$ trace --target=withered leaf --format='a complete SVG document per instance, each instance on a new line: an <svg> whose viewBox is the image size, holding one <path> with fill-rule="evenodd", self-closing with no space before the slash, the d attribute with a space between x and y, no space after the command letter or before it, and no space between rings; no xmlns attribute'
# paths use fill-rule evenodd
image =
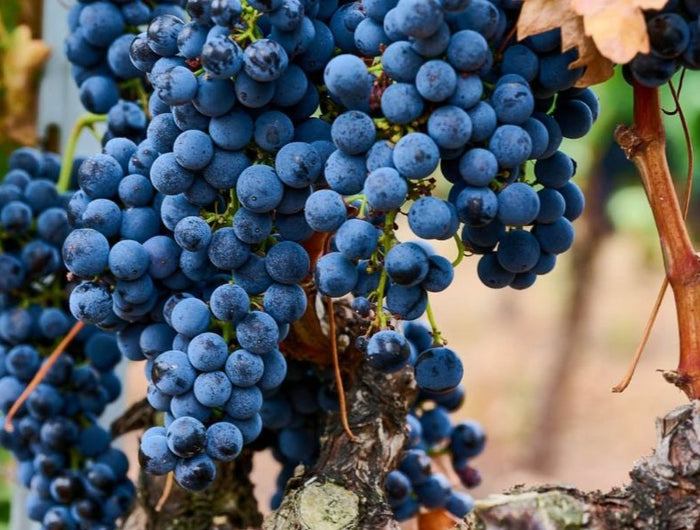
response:
<svg viewBox="0 0 700 530"><path fill-rule="evenodd" d="M524 0L518 26L518 38L522 39L558 27L562 29L562 46L564 50L578 48L580 58L570 66L573 68L586 66L585 76L578 82L576 86L588 86L605 81L613 75L613 63L627 64L637 53L649 53L649 43L643 11L645 9L661 9L668 0Z"/></svg>
<svg viewBox="0 0 700 530"><path fill-rule="evenodd" d="M622 64L629 62L638 53L649 53L649 42L644 15L639 3L651 4L650 0L643 2L639 0L617 0L609 1L600 7L600 0L572 0L572 8L583 17L585 33L592 38L601 54L614 62ZM662 7L665 2L661 1Z"/></svg>
<svg viewBox="0 0 700 530"><path fill-rule="evenodd" d="M518 40L521 40L529 36L541 33L561 26L567 18L575 17L576 15L570 10L569 5L570 0L525 0L523 4L517 25L517 32Z"/></svg>

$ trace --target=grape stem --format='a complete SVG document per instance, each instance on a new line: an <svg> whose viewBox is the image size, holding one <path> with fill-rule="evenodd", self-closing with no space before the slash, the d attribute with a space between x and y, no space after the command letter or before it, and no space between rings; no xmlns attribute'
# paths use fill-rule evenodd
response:
<svg viewBox="0 0 700 530"><path fill-rule="evenodd" d="M634 83L634 109L635 123L633 127L619 126L615 133L615 137L629 159L634 162L639 172L657 226L667 277L675 298L680 342L680 357L677 372L666 372L665 378L682 389L690 399L697 399L700 395L700 299L700 261L691 243L673 183L665 151L665 132L662 120L658 88L649 88Z"/></svg>
<svg viewBox="0 0 700 530"><path fill-rule="evenodd" d="M167 474L163 490L161 495L155 507L155 512L161 512L165 506L170 495L172 491L174 482L174 471Z"/></svg>
<svg viewBox="0 0 700 530"><path fill-rule="evenodd" d="M436 321L429 299L426 308L426 315L429 321L432 331L433 341L433 345L437 345L441 346L446 344L446 342L443 338Z"/></svg>
<svg viewBox="0 0 700 530"><path fill-rule="evenodd" d="M327 296L327 307L329 323L329 335L334 367L334 372L338 394L341 418L343 429L351 441L356 441L356 437L349 426L345 393L340 368L337 344L337 340L335 320L335 309L333 303L333 299Z"/></svg>
<svg viewBox="0 0 700 530"><path fill-rule="evenodd" d="M144 112L149 120L151 119L149 108L149 96L143 85L143 82L141 78L135 78L120 84L120 89L133 89L135 92L139 101L141 107Z"/></svg>
<svg viewBox="0 0 700 530"><path fill-rule="evenodd" d="M75 123L68 141L62 162L57 187L58 193L65 193L69 189L73 163L78 140L84 128L91 127L96 123L105 122L107 119L107 115L102 115L87 113L80 117Z"/></svg>
<svg viewBox="0 0 700 530"><path fill-rule="evenodd" d="M459 234L455 234L454 239L456 243L458 251L458 255L456 259L452 263L453 269L460 265L463 260L465 256L466 249L462 240Z"/></svg>
<svg viewBox="0 0 700 530"><path fill-rule="evenodd" d="M12 424L12 420L21 407L36 388L43 380L52 367L64 351L76 336L82 329L85 324L81 321L77 321L68 333L42 365L19 397L13 404L5 418L4 425L4 429L8 432L12 433L15 427Z"/></svg>
<svg viewBox="0 0 700 530"><path fill-rule="evenodd" d="M383 308L383 302L388 278L388 274L383 263L379 282L376 292L376 317L369 331L371 331L373 327L380 330L387 326L387 318ZM394 234L394 225L398 210L392 210L386 214L385 222L384 226L383 233L380 239L380 244L385 256L391 248L395 239Z"/></svg>

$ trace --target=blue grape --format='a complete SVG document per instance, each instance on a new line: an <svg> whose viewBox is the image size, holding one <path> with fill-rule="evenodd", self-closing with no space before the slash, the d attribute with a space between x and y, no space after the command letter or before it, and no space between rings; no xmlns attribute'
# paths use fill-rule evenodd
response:
<svg viewBox="0 0 700 530"><path fill-rule="evenodd" d="M208 251L208 255L211 262L217 268L228 271L237 269L247 261L251 252L249 246L238 239L233 228L225 227L214 232L212 238Z"/></svg>
<svg viewBox="0 0 700 530"><path fill-rule="evenodd" d="M190 363L185 353L177 350L171 350L161 354L155 359L152 367L151 378L156 387L162 392L168 395L175 395L182 394L190 390L193 386L196 375L196 371Z"/></svg>
<svg viewBox="0 0 700 530"><path fill-rule="evenodd" d="M515 279L515 274L504 269L498 262L495 254L485 254L480 259L477 266L477 273L480 280L486 285L492 288L502 288L507 286Z"/></svg>
<svg viewBox="0 0 700 530"><path fill-rule="evenodd" d="M106 238L99 232L93 229L87 228L75 230L68 235L63 246L63 258L68 270L77 276L84 277L90 277L100 274L107 265L109 252L109 244Z"/></svg>
<svg viewBox="0 0 700 530"><path fill-rule="evenodd" d="M271 248L268 252L265 261L267 272L274 281L286 284L294 284L299 283L309 274L310 259L305 249L297 243L289 241L279 243Z"/></svg>
<svg viewBox="0 0 700 530"><path fill-rule="evenodd" d="M263 398L260 389L256 386L252 386L246 388L234 387L230 398L226 405L225 409L228 415L235 420L246 420L252 418L260 411L263 406ZM239 428L245 434L240 424L236 421L236 424Z"/></svg>
<svg viewBox="0 0 700 530"><path fill-rule="evenodd" d="M236 328L237 340L241 347L252 353L262 354L270 351L276 346L279 336L279 330L278 326L272 317L265 313L258 311L252 311L236 324Z"/></svg>
<svg viewBox="0 0 700 530"><path fill-rule="evenodd" d="M210 317L209 309L204 302L196 298L187 298L182 300L173 308L171 316L171 323L173 327L177 332L187 336L192 337L204 332L208 329L211 316Z"/></svg>
<svg viewBox="0 0 700 530"><path fill-rule="evenodd" d="M110 249L108 257L108 266L113 275L120 280L135 280L144 275L148 271L150 264L150 260L149 255L145 248L138 242L129 240L123 240L118 242Z"/></svg>
<svg viewBox="0 0 700 530"><path fill-rule="evenodd" d="M322 163L319 155L316 149L310 144L299 142L292 142L283 146L276 155L275 162L275 168L279 179L285 184L293 188L305 188L316 181L322 170Z"/></svg>
<svg viewBox="0 0 700 530"><path fill-rule="evenodd" d="M371 337L367 346L366 355L367 361L375 368L386 373L390 373L398 370L405 366L409 356L409 347L407 342L403 335L392 330L385 330L376 333Z"/></svg>
<svg viewBox="0 0 700 530"><path fill-rule="evenodd" d="M381 95L381 109L383 114L390 122L398 124L407 124L417 119L423 114L424 106L424 102L418 90L413 84L405 83L396 83L389 86Z"/></svg>
<svg viewBox="0 0 700 530"><path fill-rule="evenodd" d="M245 50L243 59L243 63L246 73L255 80L261 82L270 82L279 78L284 72L288 65L289 60L285 49L276 41L269 39L260 39L250 44Z"/></svg>
<svg viewBox="0 0 700 530"><path fill-rule="evenodd" d="M455 91L457 83L457 74L450 64L441 60L430 60L422 65L419 69L415 81L415 85L418 91L424 99L434 102L439 102L447 100Z"/></svg>
<svg viewBox="0 0 700 530"><path fill-rule="evenodd" d="M238 349L231 353L226 361L225 368L225 372L233 384L238 387L250 387L256 384L262 378L264 370L264 364L262 358L243 349Z"/></svg>
<svg viewBox="0 0 700 530"><path fill-rule="evenodd" d="M416 381L420 388L438 394L443 394L450 391L456 387L461 380L463 373L463 369L462 364L455 352L448 348L442 347L435 347L427 350L420 354L415 366Z"/></svg>
<svg viewBox="0 0 700 530"><path fill-rule="evenodd" d="M212 160L214 153L214 148L211 138L206 133L196 130L188 130L179 135L174 143L173 149L176 161L180 165L184 168L191 170L200 170L206 167Z"/></svg>
<svg viewBox="0 0 700 530"><path fill-rule="evenodd" d="M206 439L205 446L206 452L210 457L220 461L230 461L236 458L242 449L243 443L243 438L241 433L236 425L228 422L218 422L209 426L206 433Z"/></svg>
<svg viewBox="0 0 700 530"><path fill-rule="evenodd" d="M305 212L305 218L311 228L320 232L334 232L345 221L347 209L340 194L332 190L319 190L312 193L306 201Z"/></svg>
<svg viewBox="0 0 700 530"><path fill-rule="evenodd" d="M208 130L211 139L217 147L231 151L239 150L245 147L250 141L253 135L253 121L249 114L237 109L235 109L228 113L211 119Z"/></svg>
<svg viewBox="0 0 700 530"><path fill-rule="evenodd" d="M364 259L369 258L377 246L379 234L377 229L371 223L358 219L348 219L339 228L335 237L335 244L339 251L349 259Z"/></svg>
<svg viewBox="0 0 700 530"><path fill-rule="evenodd" d="M215 371L199 374L194 383L194 394L197 400L204 406L214 408L224 406L230 397L232 389L231 382L223 371Z"/></svg>
<svg viewBox="0 0 700 530"><path fill-rule="evenodd" d="M532 142L526 131L519 126L507 124L499 127L494 131L489 142L489 148L494 154L501 167L508 168L516 167L528 159L532 150Z"/></svg>
<svg viewBox="0 0 700 530"><path fill-rule="evenodd" d="M339 252L332 252L321 257L317 262L314 274L314 280L319 291L328 296L335 297L343 296L351 291L357 282L358 276L357 270L353 264Z"/></svg>

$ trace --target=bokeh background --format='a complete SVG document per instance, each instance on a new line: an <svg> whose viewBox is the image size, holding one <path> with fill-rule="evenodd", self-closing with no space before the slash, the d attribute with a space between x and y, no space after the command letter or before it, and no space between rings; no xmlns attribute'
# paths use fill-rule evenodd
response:
<svg viewBox="0 0 700 530"><path fill-rule="evenodd" d="M620 76L595 89L601 100L601 116L588 137L565 143L562 149L578 161L577 182L586 192L587 206L584 216L576 221L577 239L573 249L561 258L554 272L539 279L533 287L523 292L508 289L495 291L481 285L476 275L476 258L465 258L450 289L430 298L443 335L464 360L467 401L457 418L479 420L488 434L487 450L473 462L483 475L483 484L472 492L477 499L522 483L568 483L584 489L605 489L623 484L635 460L649 453L655 444L655 419L686 400L682 393L664 381L659 371L676 368L678 347L674 308L671 293L667 295L631 386L622 394L613 394L610 389L624 375L640 340L663 277L663 266L653 221L635 170L612 140L616 124L631 122L632 91ZM56 149L68 133L78 105L59 46L66 27L62 16L69 0L44 0L54 16L44 15L44 35L55 51L44 69L46 82L63 88L60 95L42 96L38 114L32 105L32 120L40 119L36 131L45 146ZM5 68L8 36L19 23L27 23L35 35L41 35L41 0L3 0L0 4L0 94L0 128L5 127L13 106L6 101L9 70ZM688 152L676 107L668 89L663 88L670 159L679 190L683 188L688 166ZM696 97L700 77L689 72L682 81L680 100L692 133L700 133L700 99ZM262 508L266 509L274 488L274 461L264 454L256 459L254 478ZM0 454L0 529L7 528L14 470L8 456ZM142 366L131 365L128 369L125 403L143 398ZM0 131L0 170L6 165L7 152L23 140L5 130ZM693 234L700 221L700 189L692 199L688 224ZM453 242L443 242L437 247L446 256L457 255ZM82 146L83 152L99 148L90 138ZM125 447L135 453L136 438L124 440ZM408 227L401 227L398 238L410 238Z"/></svg>

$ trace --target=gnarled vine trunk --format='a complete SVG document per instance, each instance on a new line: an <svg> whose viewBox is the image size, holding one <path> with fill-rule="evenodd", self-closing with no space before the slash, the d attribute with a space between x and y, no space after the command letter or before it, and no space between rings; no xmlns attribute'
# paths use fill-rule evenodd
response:
<svg viewBox="0 0 700 530"><path fill-rule="evenodd" d="M599 529L603 530L646 529L690 530L700 528L700 400L676 409L657 421L657 446L654 454L637 462L630 474L631 482L626 486L606 493L596 492L586 493L570 487L552 486L515 489L504 495L493 496L477 503L475 510L460 527L464 529L483 530Z"/></svg>
<svg viewBox="0 0 700 530"><path fill-rule="evenodd" d="M301 470L287 485L284 501L278 510L267 519L263 527L267 530L340 530L348 528L397 529L398 525L393 519L391 510L386 502L383 485L387 473L396 467L406 439L405 429L406 415L417 391L411 368L407 368L395 374L385 375L363 364L357 379L348 392L349 410L349 424L357 440L352 441L344 431L337 415L329 421L322 440L321 453L316 465L311 470Z"/></svg>

